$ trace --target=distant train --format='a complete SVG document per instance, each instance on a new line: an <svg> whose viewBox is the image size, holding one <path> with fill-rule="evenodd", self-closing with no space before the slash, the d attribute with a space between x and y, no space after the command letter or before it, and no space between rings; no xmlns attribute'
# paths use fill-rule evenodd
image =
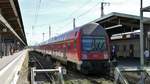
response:
<svg viewBox="0 0 150 84"><path fill-rule="evenodd" d="M39 46L37 48L44 53L49 54L54 58L62 62L68 66L68 67L72 67L86 74L90 73L94 73L102 71L106 71L109 70L109 63L108 61L110 57L109 43L109 39L107 34L104 28L98 24L96 23L90 23L77 28L76 28L73 30L65 33L59 36L55 37L52 38L47 41L44 42Z"/></svg>

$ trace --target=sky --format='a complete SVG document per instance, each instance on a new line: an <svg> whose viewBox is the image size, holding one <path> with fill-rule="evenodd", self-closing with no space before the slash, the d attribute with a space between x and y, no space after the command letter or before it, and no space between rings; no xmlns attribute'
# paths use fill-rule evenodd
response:
<svg viewBox="0 0 150 84"><path fill-rule="evenodd" d="M19 2L20 7L23 21L24 26L27 39L28 45L34 45L39 44L39 43L48 39L49 39L49 25L51 28L51 37L53 37L61 34L65 32L73 29L73 18L75 18L76 23L76 27L81 26L98 18L100 18L100 3L102 2L106 2L111 3L104 6L104 11L105 15L106 15L112 12L127 13L125 14L139 15L140 4L140 0L18 0ZM150 4L150 0L143 0L143 7L145 7L149 5ZM144 13L144 16L149 17L150 17L150 13ZM43 32L44 34L44 40L43 37Z"/></svg>

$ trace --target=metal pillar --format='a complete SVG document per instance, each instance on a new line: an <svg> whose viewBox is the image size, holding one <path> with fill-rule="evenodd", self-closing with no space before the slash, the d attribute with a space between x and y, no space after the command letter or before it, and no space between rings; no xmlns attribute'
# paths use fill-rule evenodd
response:
<svg viewBox="0 0 150 84"><path fill-rule="evenodd" d="M49 26L49 38L51 38L51 26Z"/></svg>
<svg viewBox="0 0 150 84"><path fill-rule="evenodd" d="M35 84L35 77L34 79L35 73L34 72L36 68L37 67L33 67L32 69L31 67L31 84Z"/></svg>
<svg viewBox="0 0 150 84"><path fill-rule="evenodd" d="M143 4L142 0L141 1L140 14L140 53L141 51L140 56L140 60L141 68L145 67L144 66L144 45L143 42L144 44L143 35L144 35L143 32L143 14L142 7L143 9Z"/></svg>
<svg viewBox="0 0 150 84"><path fill-rule="evenodd" d="M110 5L110 3L108 2L101 2L101 17L105 16L104 15L104 5Z"/></svg>
<svg viewBox="0 0 150 84"><path fill-rule="evenodd" d="M75 29L75 18L73 18L73 29Z"/></svg>
<svg viewBox="0 0 150 84"><path fill-rule="evenodd" d="M102 2L101 5L101 17L105 16L104 15L104 5L103 7L104 2Z"/></svg>
<svg viewBox="0 0 150 84"><path fill-rule="evenodd" d="M43 43L44 41L45 33L43 32L42 34L43 38Z"/></svg>
<svg viewBox="0 0 150 84"><path fill-rule="evenodd" d="M63 84L64 84L64 81L63 77L62 73L63 75L62 68L60 67L58 67L60 78L60 83Z"/></svg>
<svg viewBox="0 0 150 84"><path fill-rule="evenodd" d="M144 65L144 45L143 42L144 44L143 40L144 42L143 37L143 10L142 12L143 5L143 1L141 0L140 7L140 61L141 69L143 69ZM141 72L141 76L140 81L141 79L141 84L144 84L144 78L143 74L145 73Z"/></svg>
<svg viewBox="0 0 150 84"><path fill-rule="evenodd" d="M2 48L3 50L2 45L2 33L0 36L0 57L2 57Z"/></svg>
<svg viewBox="0 0 150 84"><path fill-rule="evenodd" d="M144 44L145 38L144 40L144 35L143 30L144 32L143 19L143 13L146 12L150 12L150 6L143 8L143 0L139 0L141 1L141 2L140 6L141 4L140 11L140 43L141 57L140 61L141 63L141 67L143 70L144 64ZM141 84L144 84L144 79L145 81L144 75L143 71L142 73L141 71Z"/></svg>

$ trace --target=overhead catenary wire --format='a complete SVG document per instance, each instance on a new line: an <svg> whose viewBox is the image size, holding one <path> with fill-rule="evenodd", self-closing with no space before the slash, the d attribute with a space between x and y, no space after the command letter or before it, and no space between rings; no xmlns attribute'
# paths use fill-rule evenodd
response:
<svg viewBox="0 0 150 84"><path fill-rule="evenodd" d="M67 17L69 18L63 19L65 20L61 22L67 22L67 23L61 26L56 25L60 28L64 28L71 24L72 24L74 14L78 12L80 10L88 5L92 0L88 0L85 4L86 5L82 5L80 6ZM36 9L37 7L35 17L35 22L33 27L41 26L39 27L44 26L45 26L48 25L47 26L51 24L48 24L36 25L36 24L38 20L38 13L40 9L41 3L43 1L40 0L38 6L37 5ZM99 5L100 2L97 2L99 3L95 3L97 4L93 6L88 9L84 12L79 15L78 15L74 18L79 18L87 14L92 10ZM71 19L71 17L72 17L72 18ZM57 21L57 23L58 23L58 22ZM46 33L47 33L47 32L46 31Z"/></svg>
<svg viewBox="0 0 150 84"><path fill-rule="evenodd" d="M31 28L32 28L32 38L34 38L34 33L35 33L34 29L36 24L37 24L39 13L41 6L42 0L38 0L38 3L37 0L35 0L35 13L34 18L35 16L34 21Z"/></svg>
<svg viewBox="0 0 150 84"><path fill-rule="evenodd" d="M101 3L100 2L98 3L86 11L81 14L77 16L77 18L81 17L87 14L97 6Z"/></svg>
<svg viewBox="0 0 150 84"><path fill-rule="evenodd" d="M72 19L75 17L74 15L76 14L78 11L80 11L82 8L86 7L92 0L89 0L84 5L80 5L77 9L73 11L68 17L62 20L61 20L58 22L57 23L59 23L59 22L67 22L66 24L64 24L62 27L64 27L69 24L72 23ZM38 11L40 10L40 4L39 5L37 9L38 10L35 17L35 25L33 25L37 27L37 26L40 26L41 27L41 26L50 25L50 24L41 24L41 25L36 25L36 23L38 19ZM87 13L90 12L91 9L93 9L95 6L86 11L87 11L77 16L76 17L78 18L85 15L85 13ZM99 3L96 4L96 7ZM41 0L40 0L40 3L41 3ZM68 20L69 22L67 22ZM70 20L70 21L69 20Z"/></svg>
<svg viewBox="0 0 150 84"><path fill-rule="evenodd" d="M70 14L67 18L63 19L63 21L69 20L71 18L79 11L83 8L87 6L92 0L88 0L84 5L80 5L80 6L76 8L78 9L76 9L71 13Z"/></svg>
<svg viewBox="0 0 150 84"><path fill-rule="evenodd" d="M38 20L39 13L41 6L42 0L39 0L39 3L36 3L37 5L35 9L35 20L33 26L36 25L36 24Z"/></svg>
<svg viewBox="0 0 150 84"><path fill-rule="evenodd" d="M93 6L86 11L77 16L76 18L79 18L87 14L101 3L99 2ZM70 24L71 22L72 24L72 20L70 21L69 22L62 26L60 27L63 28ZM70 20L70 19L69 18L69 20Z"/></svg>

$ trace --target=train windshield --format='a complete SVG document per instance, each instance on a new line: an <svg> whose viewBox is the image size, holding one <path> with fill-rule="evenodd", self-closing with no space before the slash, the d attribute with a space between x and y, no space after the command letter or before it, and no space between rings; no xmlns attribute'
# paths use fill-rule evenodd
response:
<svg viewBox="0 0 150 84"><path fill-rule="evenodd" d="M82 40L82 50L85 51L102 51L106 49L106 47L105 38L103 37L83 37Z"/></svg>

